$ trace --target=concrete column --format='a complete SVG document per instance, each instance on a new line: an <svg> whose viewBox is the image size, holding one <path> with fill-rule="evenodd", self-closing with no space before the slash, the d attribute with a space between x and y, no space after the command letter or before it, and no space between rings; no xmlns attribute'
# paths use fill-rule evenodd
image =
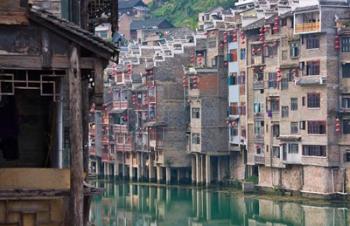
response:
<svg viewBox="0 0 350 226"><path fill-rule="evenodd" d="M166 167L166 184L170 184L171 182L171 168L170 167Z"/></svg>
<svg viewBox="0 0 350 226"><path fill-rule="evenodd" d="M139 151L136 155L137 169L137 180L140 181L141 177L141 154Z"/></svg>
<svg viewBox="0 0 350 226"><path fill-rule="evenodd" d="M177 171L177 182L179 185L181 178L181 172L182 172L181 168L178 168Z"/></svg>
<svg viewBox="0 0 350 226"><path fill-rule="evenodd" d="M197 177L196 172L196 155L195 155L193 156L192 157L192 166L191 164L192 169L191 176L192 182L193 184L196 183L196 177L197 179L196 175Z"/></svg>
<svg viewBox="0 0 350 226"><path fill-rule="evenodd" d="M140 167L141 165L140 174L141 179L144 179L145 175L144 171L145 167L143 166L145 166L144 159L144 153L141 152L140 155Z"/></svg>
<svg viewBox="0 0 350 226"><path fill-rule="evenodd" d="M117 177L119 177L120 171L119 166L118 153L116 153L115 165L114 170L114 175Z"/></svg>
<svg viewBox="0 0 350 226"><path fill-rule="evenodd" d="M218 182L221 182L221 176L222 178L221 173L221 160L219 156L217 158L217 170L218 178Z"/></svg>
<svg viewBox="0 0 350 226"><path fill-rule="evenodd" d="M196 183L199 184L200 182L201 175L200 164L200 158L199 154L195 154L196 158Z"/></svg>
<svg viewBox="0 0 350 226"><path fill-rule="evenodd" d="M154 173L153 164L153 160L151 154L149 154L149 164L148 168L149 174L148 172L149 177L149 181L152 181L154 178Z"/></svg>
<svg viewBox="0 0 350 226"><path fill-rule="evenodd" d="M163 177L162 169L161 166L158 166L156 167L157 171L157 181L160 182L162 181Z"/></svg>
<svg viewBox="0 0 350 226"><path fill-rule="evenodd" d="M206 173L206 184L207 186L210 185L211 181L211 166L210 155L206 155L205 167Z"/></svg>
<svg viewBox="0 0 350 226"><path fill-rule="evenodd" d="M204 173L205 175L204 167L205 169L204 163L205 165L204 156L202 155L200 155L200 172L201 170L200 177L200 183L203 184L204 182L204 176L205 178Z"/></svg>
<svg viewBox="0 0 350 226"><path fill-rule="evenodd" d="M129 168L129 179L132 180L133 180L134 177L132 161L132 155L131 158Z"/></svg>
<svg viewBox="0 0 350 226"><path fill-rule="evenodd" d="M122 174L122 178L125 178L126 177L125 162L125 154L123 151L122 156L121 168Z"/></svg>
<svg viewBox="0 0 350 226"><path fill-rule="evenodd" d="M166 188L166 204L169 205L171 201L171 189L170 188Z"/></svg>
<svg viewBox="0 0 350 226"><path fill-rule="evenodd" d="M197 190L196 201L197 201L196 206L197 208L196 211L197 209L196 213L196 217L199 219L201 216L201 208L202 210L201 205L201 203L200 190Z"/></svg>
<svg viewBox="0 0 350 226"><path fill-rule="evenodd" d="M206 192L206 217L207 221L210 221L211 219L211 194L210 192Z"/></svg>

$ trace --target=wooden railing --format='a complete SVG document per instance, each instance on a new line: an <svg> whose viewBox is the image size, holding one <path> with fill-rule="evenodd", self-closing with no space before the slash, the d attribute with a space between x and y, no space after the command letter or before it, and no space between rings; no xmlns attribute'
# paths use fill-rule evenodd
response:
<svg viewBox="0 0 350 226"><path fill-rule="evenodd" d="M314 32L320 31L320 26L321 28L320 24L321 26L320 22L310 22L312 23L308 23L296 24L295 31L297 33Z"/></svg>

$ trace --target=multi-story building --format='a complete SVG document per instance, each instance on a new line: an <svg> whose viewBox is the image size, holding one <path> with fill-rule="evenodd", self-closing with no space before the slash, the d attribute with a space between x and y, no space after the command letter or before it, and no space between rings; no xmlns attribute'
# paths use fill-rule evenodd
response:
<svg viewBox="0 0 350 226"><path fill-rule="evenodd" d="M320 2L316 1L307 5L298 6L282 14L266 14L267 16L243 27L247 38L247 100L249 105L247 110L248 140L248 157L249 173L259 175L259 187L277 187L289 190L295 190L310 193L318 193L327 194L345 191L346 170L343 157L347 149L346 134L346 116L340 114L342 94L346 93L346 82L342 82L342 66L346 72L346 54L342 52L346 43L346 37L340 37L341 25L337 31L335 19L347 16L348 5L347 1L324 1Z"/></svg>
<svg viewBox="0 0 350 226"><path fill-rule="evenodd" d="M218 28L206 30L206 33L198 34L196 38L196 46L193 58L193 64L184 70L186 71L187 98L190 110L190 116L188 143L188 149L192 156L192 182L199 184L204 183L208 185L213 181L221 182L223 178L228 176L229 159L228 144L228 134L227 127L225 122L227 105L227 72L224 61L224 52L225 48L224 41L224 32Z"/></svg>

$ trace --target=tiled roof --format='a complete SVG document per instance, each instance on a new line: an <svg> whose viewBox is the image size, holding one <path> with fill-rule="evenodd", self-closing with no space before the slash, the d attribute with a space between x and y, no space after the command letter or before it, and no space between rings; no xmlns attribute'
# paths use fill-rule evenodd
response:
<svg viewBox="0 0 350 226"><path fill-rule="evenodd" d="M34 7L29 10L29 16L30 20L34 21L49 29L70 40L91 51L98 55L107 59L115 56L119 50L117 46L110 42L108 42L83 29L75 24L71 22L61 18L59 18L48 12Z"/></svg>

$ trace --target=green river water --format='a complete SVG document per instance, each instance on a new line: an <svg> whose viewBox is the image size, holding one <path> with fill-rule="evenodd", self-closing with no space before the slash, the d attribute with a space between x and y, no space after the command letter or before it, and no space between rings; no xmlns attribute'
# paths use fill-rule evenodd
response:
<svg viewBox="0 0 350 226"><path fill-rule="evenodd" d="M174 186L168 187L143 184L135 184L119 182L96 182L96 186L105 188L105 192L93 199L90 212L90 221L96 226L210 226L285 226L294 225L321 226L341 226L350 225L350 219L349 204L345 202L331 203L318 200L314 200L296 199L292 197L279 197L248 195L244 195L233 190L212 188L210 189L181 186Z"/></svg>

